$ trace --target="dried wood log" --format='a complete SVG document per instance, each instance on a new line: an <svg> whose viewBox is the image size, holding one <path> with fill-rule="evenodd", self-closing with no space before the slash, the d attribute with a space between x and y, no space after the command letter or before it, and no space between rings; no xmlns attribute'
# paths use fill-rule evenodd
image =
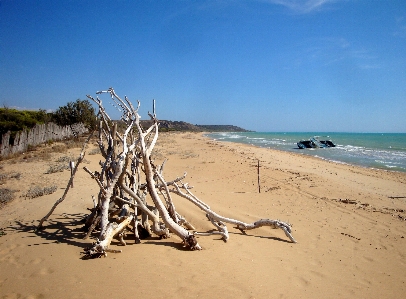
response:
<svg viewBox="0 0 406 299"><path fill-rule="evenodd" d="M253 223L249 224L242 221L237 220L219 215L210 209L210 207L195 196L189 189L185 183L183 186L187 193L182 192L179 186L175 183L172 185L176 188L171 190L173 192L187 199L193 203L205 212L210 221L214 224L219 231L225 241L229 240L228 239L228 233L224 223L230 223L236 225L236 228L242 231L248 230L256 228L263 226L269 226L272 228L278 228L282 229L287 237L294 243L297 243L291 233L291 228L290 224L277 220L265 219L261 219ZM195 233L202 235L206 235L209 233ZM216 225L214 221L218 221Z"/></svg>
<svg viewBox="0 0 406 299"><path fill-rule="evenodd" d="M132 221L134 216L130 215L123 221L119 224L115 223L109 223L107 227L103 232L99 238L93 245L94 246L84 249L84 258L86 259L91 258L95 258L103 256L106 257L109 251L109 247L111 242L113 238L124 230ZM121 252L121 250L117 251L112 252Z"/></svg>
<svg viewBox="0 0 406 299"><path fill-rule="evenodd" d="M88 238L94 230L100 223L101 217L102 216L98 215L93 219L92 220L92 221L86 234L83 238L84 240Z"/></svg>
<svg viewBox="0 0 406 299"><path fill-rule="evenodd" d="M146 133L142 133L142 130L139 123L139 117L136 117L135 123L138 129L140 136L140 141L142 160L143 158L144 171L146 178L149 193L153 201L155 206L158 210L163 221L170 231L174 233L182 239L184 246L188 246L193 250L201 250L202 248L198 243L194 235L190 233L184 228L174 221L170 216L168 211L165 207L163 203L158 194L154 177L154 171L155 167L151 163L150 155L158 137L158 123L156 119L154 119L154 124L148 129ZM154 129L155 133L152 141L148 147L145 141L145 137L148 132Z"/></svg>
<svg viewBox="0 0 406 299"><path fill-rule="evenodd" d="M170 238L170 232L178 236L184 245L192 250L198 250L202 249L197 240L196 236L214 234L220 235L225 242L229 239L229 233L226 224L231 223L243 232L263 226L268 226L282 229L292 242L296 242L291 233L291 228L289 224L278 220L261 219L253 223L248 223L219 215L190 191L191 188L184 181L186 174L171 181L166 181L163 174L165 161L157 168L151 158L152 153L158 138L158 128L159 124L155 112L155 102L153 102L153 112L149 114L152 124L144 130L140 124L140 117L138 113L140 102L135 108L127 98L121 99L111 87L106 91L101 91L96 94L109 94L115 106L119 108L122 113L120 126L117 122L113 122L106 112L100 99L86 96L97 104L99 108L98 115L99 120L98 137L97 141L103 160L99 162L100 169L93 172L86 167L82 168L94 179L99 188L97 200L93 197L93 207L90 214L86 219L85 227L87 232L84 238L88 238L94 230L99 230L98 238L91 246L85 249L84 258L92 258L106 256L108 252L121 252L121 250L113 250L109 248L114 237L123 245L127 245L124 239L128 230L133 231L135 243L140 243L142 236L155 234L161 238ZM196 232L196 228L177 212L173 200L173 195L185 198L193 203L204 212L216 230L212 232ZM84 155L84 148L74 170L70 181L62 199L56 203L50 213L40 221L39 228L60 202L64 199L79 165Z"/></svg>

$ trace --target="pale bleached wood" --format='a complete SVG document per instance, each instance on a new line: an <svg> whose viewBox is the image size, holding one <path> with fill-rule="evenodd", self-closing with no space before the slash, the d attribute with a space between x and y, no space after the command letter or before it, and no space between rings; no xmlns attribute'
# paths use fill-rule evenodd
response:
<svg viewBox="0 0 406 299"><path fill-rule="evenodd" d="M162 238L169 238L171 233L179 237L184 245L192 250L198 250L203 249L197 241L197 236L216 234L221 236L224 241L229 241L229 232L226 224L230 223L243 232L263 226L282 229L292 242L296 242L291 233L291 228L290 224L277 220L263 219L250 223L222 216L211 210L210 206L201 200L190 191L191 187L187 183L183 183L187 173L173 180L166 180L163 173L166 160L160 166L156 166L150 157L158 140L159 133L154 100L152 113L148 113L152 121L152 125L145 129L141 127L139 114L140 102L135 108L127 98L121 99L111 87L107 90L98 92L97 94L109 93L114 105L122 111L121 121L125 129L120 131L118 124L112 121L99 98L87 97L99 105L99 134L97 142L104 160L99 162L100 170L93 172L87 167L82 168L94 179L99 188L97 201L93 199L93 206L91 214L86 218L86 228L88 228L85 238L89 237L93 231L100 231L97 240L90 247L85 250L85 258L93 258L107 255L107 252L122 252L109 248L114 237L123 245L127 245L124 239L128 230L127 226L131 225L136 243L141 243L139 229L145 230L150 234L154 234ZM173 196L179 196L185 198L193 203L204 212L217 231L212 232L197 232L195 227L176 211ZM77 162L71 180L79 164Z"/></svg>
<svg viewBox="0 0 406 299"><path fill-rule="evenodd" d="M40 221L36 229L37 230L41 229L43 225L44 221L46 221L54 211L59 204L64 201L71 187L73 187L73 181L78 168L78 167L83 160L85 156L87 144L93 135L94 131L93 130L84 143L82 149L75 166L71 172L71 176L63 194L61 198L60 198L56 201L51 209Z"/></svg>
<svg viewBox="0 0 406 299"><path fill-rule="evenodd" d="M110 244L113 238L124 230L132 221L134 216L130 214L125 220L118 224L114 222L113 223L109 223L107 227L100 236L94 244L89 248L85 248L85 258L91 258L104 256L106 257L109 250ZM117 250L113 252L122 252Z"/></svg>
<svg viewBox="0 0 406 299"><path fill-rule="evenodd" d="M141 154L143 159L144 171L146 178L149 193L153 201L155 206L158 210L163 221L170 231L174 233L182 239L184 246L189 247L193 250L201 250L202 248L198 243L196 237L172 219L169 214L158 194L154 177L153 165L151 164L150 155L155 144L158 134L158 124L156 119L154 119L154 123L155 135L149 147L148 148L146 144L144 138L146 133L142 133L142 130L139 123L139 117L136 117L135 123L138 129L140 136Z"/></svg>
<svg viewBox="0 0 406 299"><path fill-rule="evenodd" d="M172 185L176 188L171 191L187 199L193 203L206 213L210 221L214 224L213 221L218 221L218 224L215 225L218 230L222 234L225 241L228 239L228 234L224 228L225 227L224 222L234 224L238 229L242 231L254 229L263 226L269 226L272 228L279 228L283 230L285 234L293 243L297 243L297 242L292 235L291 227L290 224L280 221L281 220L261 219L252 223L246 223L242 221L230 218L225 217L218 214L211 210L209 206L196 197L189 189L186 185L183 186L187 193L182 192L180 187L176 183ZM204 233L205 235L208 233Z"/></svg>

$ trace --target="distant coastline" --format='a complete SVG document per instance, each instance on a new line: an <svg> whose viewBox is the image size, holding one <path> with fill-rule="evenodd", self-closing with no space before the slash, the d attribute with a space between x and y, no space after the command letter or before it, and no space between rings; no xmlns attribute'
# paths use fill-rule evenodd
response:
<svg viewBox="0 0 406 299"><path fill-rule="evenodd" d="M188 123L183 121L179 121L159 120L159 130L163 132L174 131L180 131L184 132L188 131L193 132L254 132L237 126L231 125L201 125ZM150 126L152 121L150 120L142 120L141 125L146 128Z"/></svg>

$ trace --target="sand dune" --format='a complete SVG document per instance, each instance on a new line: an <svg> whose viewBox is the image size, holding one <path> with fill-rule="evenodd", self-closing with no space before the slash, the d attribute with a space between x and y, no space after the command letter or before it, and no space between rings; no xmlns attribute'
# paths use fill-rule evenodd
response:
<svg viewBox="0 0 406 299"><path fill-rule="evenodd" d="M67 197L45 224L45 229L37 233L32 229L63 193L69 178L69 171L45 174L50 164L65 155L78 156L79 148L65 153L52 153L48 160L18 158L1 162L1 173L21 173L20 179L12 178L3 181L3 186L17 191L15 199L0 210L0 227L5 234L0 237L0 298L241 298L404 298L406 294L406 174L369 169L334 163L296 154L236 144L211 141L201 134L187 133L161 134L155 153L156 161L168 159L164 174L169 181L187 172L186 181L194 187L192 191L215 211L225 216L250 222L263 218L279 219L291 223L297 244L291 243L282 230L262 228L243 233L229 225L230 239L226 244L217 236L201 236L198 241L204 250L195 252L184 249L176 236L163 240L153 237L135 245L130 239L125 248L114 241L112 247L124 252L93 260L81 260L81 253L93 240L84 240L81 220L92 206L91 195L97 195L98 188L94 181L82 170L78 172L74 184ZM181 198L174 198L177 210L200 231L213 230L212 226L202 212ZM55 193L36 198L20 197L35 185L44 187L54 185L58 187ZM96 155L86 155L86 166L97 171L100 157ZM257 166L260 160L260 194L257 182Z"/></svg>

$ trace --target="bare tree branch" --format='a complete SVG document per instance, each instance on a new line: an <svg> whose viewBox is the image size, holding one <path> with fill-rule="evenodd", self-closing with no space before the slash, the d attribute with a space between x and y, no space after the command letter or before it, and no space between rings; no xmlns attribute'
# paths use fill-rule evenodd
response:
<svg viewBox="0 0 406 299"><path fill-rule="evenodd" d="M278 220L262 219L252 223L246 223L242 221L222 216L214 212L210 207L191 192L191 187L182 181L186 178L186 172L180 177L167 181L163 174L165 160L160 167L155 166L151 156L159 136L159 122L156 116L154 100L152 113L148 113L152 121L152 125L145 129L141 127L138 111L140 107L140 102L135 108L126 96L122 99L116 94L113 88L103 91L98 91L97 94L109 94L114 104L122 113L120 127L125 126L124 132L120 131L118 123L113 121L104 109L102 101L89 95L87 97L97 104L99 123L97 142L104 160L100 162L100 170L93 172L88 167L82 167L95 181L99 189L97 202L94 200L90 215L86 217L86 233L84 238L89 238L94 231L99 231L98 237L91 247L85 249L84 258L92 258L106 256L108 252L122 252L109 248L113 237L125 246L124 237L131 226L134 233L135 242L139 244L141 238L140 233L143 229L149 234L154 234L162 238L170 238L170 232L178 236L182 241L183 245L193 250L203 249L197 241L197 236L202 236L215 234L221 236L224 241L229 241L229 233L226 224L230 223L243 232L263 226L282 229L292 242L296 242L291 233L291 228L289 224ZM177 196L187 199L203 211L215 228L213 232L196 232L195 227L176 211L172 196ZM63 197L56 202L50 212L39 222L38 229L42 224L52 213L58 204L64 200L80 163L83 159L86 145L90 139L90 135L83 148L75 167ZM147 199L153 202L147 204Z"/></svg>

